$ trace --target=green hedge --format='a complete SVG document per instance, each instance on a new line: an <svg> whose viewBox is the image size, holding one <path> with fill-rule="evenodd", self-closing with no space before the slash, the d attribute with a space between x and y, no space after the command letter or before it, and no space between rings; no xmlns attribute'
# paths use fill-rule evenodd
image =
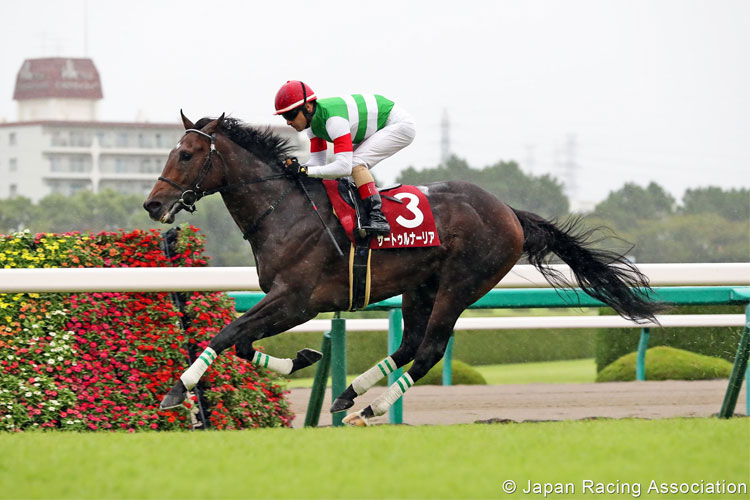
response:
<svg viewBox="0 0 750 500"><path fill-rule="evenodd" d="M482 374L465 362L453 358L452 365L452 385L486 385L487 383ZM422 378L415 383L415 385L443 385L443 360L441 360ZM385 378L378 383L378 385L386 385ZM412 363L410 363L403 369L407 372Z"/></svg>
<svg viewBox="0 0 750 500"><path fill-rule="evenodd" d="M453 353L454 359L460 359L472 366L496 364L591 358L594 354L595 330L552 330L524 331L461 331L456 333ZM347 370L349 374L360 374L373 366L387 355L387 332L348 332L346 345L347 357ZM255 345L262 345L269 354L280 357L293 357L301 347L321 348L322 333L304 332L288 332L277 336L261 340ZM315 372L314 366L291 375L295 377L313 377Z"/></svg>
<svg viewBox="0 0 750 500"><path fill-rule="evenodd" d="M681 328L650 328L649 347L668 346L723 359L733 362L742 331L741 327L699 327ZM608 365L624 355L637 350L641 330L637 328L618 328L616 329L601 329L596 336L595 355L597 366L597 371L601 371ZM671 311L672 314L744 314L744 307L740 305L736 306L728 305L726 306L680 306Z"/></svg>
<svg viewBox="0 0 750 500"><path fill-rule="evenodd" d="M647 350L645 360L645 380L703 380L729 377L732 369L732 364L724 359L698 354L688 351L665 346L659 346ZM600 371L597 377L596 382L631 381L635 380L635 375L637 359L637 352L632 352L618 359Z"/></svg>

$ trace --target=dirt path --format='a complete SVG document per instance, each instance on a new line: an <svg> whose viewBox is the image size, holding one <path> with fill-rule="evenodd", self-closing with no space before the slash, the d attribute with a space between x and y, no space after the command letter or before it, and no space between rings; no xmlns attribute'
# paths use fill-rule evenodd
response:
<svg viewBox="0 0 750 500"><path fill-rule="evenodd" d="M573 420L591 417L628 418L708 417L719 412L728 383L727 379L702 381L660 381L570 384L518 384L491 386L416 386L407 391L404 401L404 423L414 425L441 425L467 423L493 419L507 419L517 421L540 420ZM289 395L292 410L297 416L293 422L294 428L303 426L311 389L293 389ZM371 401L386 388L376 387L360 398L354 409L359 409ZM330 424L330 388L327 393L319 423L322 427ZM736 413L745 415L745 387L743 386L736 408ZM388 419L387 415L372 420L372 423L387 423Z"/></svg>

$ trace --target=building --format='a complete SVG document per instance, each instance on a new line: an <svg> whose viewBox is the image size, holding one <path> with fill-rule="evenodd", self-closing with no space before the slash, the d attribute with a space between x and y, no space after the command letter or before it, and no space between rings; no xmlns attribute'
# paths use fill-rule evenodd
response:
<svg viewBox="0 0 750 500"><path fill-rule="evenodd" d="M92 60L69 58L26 59L17 75L14 98L18 103L18 122L0 123L0 198L23 196L35 201L54 193L70 195L82 190L101 191L109 188L124 193L147 195L152 188L166 161L168 154L184 133L184 129L180 123L118 122L98 121L98 103L103 97L99 74ZM276 133L290 139L300 152L304 149L299 134L287 127L272 127Z"/></svg>

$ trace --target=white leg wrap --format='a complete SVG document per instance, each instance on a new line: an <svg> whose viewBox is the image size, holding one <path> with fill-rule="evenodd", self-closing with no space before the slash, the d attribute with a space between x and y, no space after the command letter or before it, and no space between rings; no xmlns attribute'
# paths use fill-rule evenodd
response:
<svg viewBox="0 0 750 500"><path fill-rule="evenodd" d="M392 405L413 385L413 381L409 374L405 373L379 397L373 402L370 406L375 416L382 415L387 412Z"/></svg>
<svg viewBox="0 0 750 500"><path fill-rule="evenodd" d="M256 351L252 361L256 365L272 370L280 374L285 375L290 374L293 366L293 360L289 358L282 359L273 357L261 352Z"/></svg>
<svg viewBox="0 0 750 500"><path fill-rule="evenodd" d="M357 394L358 395L362 395L381 379L396 370L396 365L390 356L388 357L353 380L352 387Z"/></svg>
<svg viewBox="0 0 750 500"><path fill-rule="evenodd" d="M198 357L194 363L181 375L180 379L188 390L192 390L198 382L207 369L213 362L217 356L216 352L208 346Z"/></svg>

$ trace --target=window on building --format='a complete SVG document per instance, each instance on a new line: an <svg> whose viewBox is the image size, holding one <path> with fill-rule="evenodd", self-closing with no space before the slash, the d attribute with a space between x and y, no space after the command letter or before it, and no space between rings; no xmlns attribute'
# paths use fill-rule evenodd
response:
<svg viewBox="0 0 750 500"><path fill-rule="evenodd" d="M18 170L18 163L16 158L10 158L9 161L9 172L17 172Z"/></svg>
<svg viewBox="0 0 750 500"><path fill-rule="evenodd" d="M59 172L63 171L63 167L62 160L59 156L49 157L50 163L50 171L53 172Z"/></svg>
<svg viewBox="0 0 750 500"><path fill-rule="evenodd" d="M84 157L78 156L74 156L69 159L69 172L82 173L86 171L85 165L85 161Z"/></svg>
<svg viewBox="0 0 750 500"><path fill-rule="evenodd" d="M58 131L54 131L56 132L53 132L50 139L51 145L56 147L63 146L67 146L67 139L63 137L63 135Z"/></svg>
<svg viewBox="0 0 750 500"><path fill-rule="evenodd" d="M149 134L139 133L138 138L138 146L142 148L149 148L153 147L153 138Z"/></svg>
<svg viewBox="0 0 750 500"><path fill-rule="evenodd" d="M115 165L114 172L120 174L126 174L130 172L130 166L131 162L129 158L125 158L119 157L121 158L115 158Z"/></svg>
<svg viewBox="0 0 750 500"><path fill-rule="evenodd" d="M17 143L17 136L15 132L10 132L9 135L9 145L11 146L15 146Z"/></svg>
<svg viewBox="0 0 750 500"><path fill-rule="evenodd" d="M116 146L119 147L128 147L129 145L129 136L127 132L121 132L117 134Z"/></svg>
<svg viewBox="0 0 750 500"><path fill-rule="evenodd" d="M91 135L83 131L70 131L70 145L80 147L89 147L91 144Z"/></svg>
<svg viewBox="0 0 750 500"><path fill-rule="evenodd" d="M89 188L89 183L85 181L73 181L68 184L68 194L73 195L81 191L85 190Z"/></svg>
<svg viewBox="0 0 750 500"><path fill-rule="evenodd" d="M10 184L9 189L9 197L17 197L18 195L18 188L17 184Z"/></svg>

